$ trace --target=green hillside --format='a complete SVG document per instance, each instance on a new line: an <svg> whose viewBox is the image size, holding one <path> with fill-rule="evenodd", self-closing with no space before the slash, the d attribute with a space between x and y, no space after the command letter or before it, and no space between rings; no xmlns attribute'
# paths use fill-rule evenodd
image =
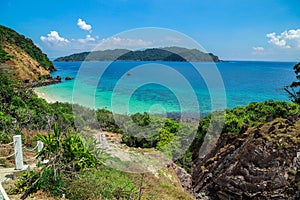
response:
<svg viewBox="0 0 300 200"><path fill-rule="evenodd" d="M67 56L58 58L53 61L60 61L58 62L65 61L111 61L115 60L126 61L176 61L180 62L184 61L201 62L219 62L221 61L218 57L211 53L205 53L199 50L195 49L188 49L180 47L165 47L163 48L154 48L143 50L129 51L131 50L121 49L109 50L89 52L85 52L74 54Z"/></svg>
<svg viewBox="0 0 300 200"><path fill-rule="evenodd" d="M47 55L42 52L33 42L31 39L27 38L23 35L22 35L11 29L2 25L0 25L0 62L5 62L3 61L9 60L9 56L6 54L8 53L3 50L2 46L8 43L9 44L14 45L19 47L23 50L34 59L44 68L51 71L54 71L55 69L52 62L48 59Z"/></svg>

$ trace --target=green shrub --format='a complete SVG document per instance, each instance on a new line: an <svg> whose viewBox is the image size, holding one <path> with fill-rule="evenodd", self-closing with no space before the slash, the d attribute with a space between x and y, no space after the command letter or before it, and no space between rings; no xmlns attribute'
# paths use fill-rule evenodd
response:
<svg viewBox="0 0 300 200"><path fill-rule="evenodd" d="M96 111L96 115L100 128L103 130L109 131L117 133L121 133L123 132L117 124L114 118L114 116L112 112L105 109L99 109Z"/></svg>
<svg viewBox="0 0 300 200"><path fill-rule="evenodd" d="M6 144L11 142L12 140L12 139L8 134L1 132L0 133L0 144Z"/></svg>
<svg viewBox="0 0 300 200"><path fill-rule="evenodd" d="M74 178L70 179L66 179L64 182L65 193L67 198L71 200L84 199L137 199L138 192L135 186L124 172L117 171L117 170L103 166L97 169L91 169L82 171Z"/></svg>
<svg viewBox="0 0 300 200"><path fill-rule="evenodd" d="M133 121L134 122L138 125L141 126L145 126L149 125L151 121L150 117L148 113L144 112L143 114L139 113L134 114L130 116Z"/></svg>
<svg viewBox="0 0 300 200"><path fill-rule="evenodd" d="M2 49L2 45L0 43L0 63L2 63L11 59L13 57L11 56L6 52Z"/></svg>
<svg viewBox="0 0 300 200"><path fill-rule="evenodd" d="M32 172L25 173L17 183L17 192L24 192L23 197L24 199L30 194L35 192L40 189L44 189L44 190L49 191L54 195L61 195L64 190L62 187L62 178L71 178L79 172L86 169L95 168L103 164L100 160L95 157L100 154L101 154L100 149L98 152L96 147L94 146L96 150L91 154L91 146L87 146L82 139L79 134L69 130L67 134L60 131L55 124L53 134L45 135L39 135L37 139L44 143L44 148L38 153L37 157L43 160L48 160L48 163L44 165L40 165L41 169L32 171Z"/></svg>
<svg viewBox="0 0 300 200"><path fill-rule="evenodd" d="M132 122L133 124L128 123L125 128L127 132L122 135L122 142L131 147L152 148L156 148L162 152L171 159L177 158L185 151L194 135L196 132L196 127L193 126L186 123L177 122L167 118L163 118L155 116L150 116L151 123L147 126L142 126Z"/></svg>

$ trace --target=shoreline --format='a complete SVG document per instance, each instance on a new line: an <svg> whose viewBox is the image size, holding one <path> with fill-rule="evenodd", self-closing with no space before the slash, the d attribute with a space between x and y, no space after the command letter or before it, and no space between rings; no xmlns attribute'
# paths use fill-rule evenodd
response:
<svg viewBox="0 0 300 200"><path fill-rule="evenodd" d="M33 88L33 90L34 94L35 94L40 98L44 99L47 103L53 103L58 102L52 98L44 93L36 90L36 88Z"/></svg>
<svg viewBox="0 0 300 200"><path fill-rule="evenodd" d="M198 122L202 117L210 113L206 113L202 116L198 116L195 114L191 113L183 112L186 116L186 117L181 119L181 117L182 113L178 112L168 112L165 117L164 115L165 114L157 113L151 113L147 112L149 114L155 116L164 117L171 119L175 121L180 121L180 119L186 122L187 121L191 121L189 122L196 121ZM42 98L43 99L48 103L52 104L58 102L64 103L63 101L55 100L56 99L52 97L43 92L39 91L37 91L38 86L37 88L32 88L33 91L35 95L37 95L38 98ZM81 106L89 108L89 107L83 105L79 105ZM125 113L114 113L121 115ZM100 109L104 109L102 108L98 108L96 109L94 108L95 110ZM104 108L108 110L111 111L110 109ZM144 112L139 112L139 113L143 113ZM130 113L133 114L137 114L135 113ZM71 104L73 103L67 102ZM143 111L145 112L147 111Z"/></svg>

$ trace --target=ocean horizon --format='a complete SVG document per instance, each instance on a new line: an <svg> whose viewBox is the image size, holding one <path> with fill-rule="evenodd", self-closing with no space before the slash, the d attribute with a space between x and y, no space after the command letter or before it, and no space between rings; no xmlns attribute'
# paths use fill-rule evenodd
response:
<svg viewBox="0 0 300 200"><path fill-rule="evenodd" d="M139 112L147 112L151 114L178 113L186 113L190 115L194 115L198 113L205 115L215 110L221 110L227 108L232 108L246 105L252 102L260 102L269 100L282 101L289 101L288 95L282 88L290 84L295 78L293 67L296 62L252 61L228 61L215 63L187 62L135 61L119 61L115 62L53 62L57 70L51 74L53 77L60 76L63 81L57 84L35 88L35 90L41 97L53 102L57 101L62 102L75 103L95 109L104 108L120 114L131 114ZM74 80L64 81L67 76L75 78ZM215 72L210 70L215 68Z"/></svg>

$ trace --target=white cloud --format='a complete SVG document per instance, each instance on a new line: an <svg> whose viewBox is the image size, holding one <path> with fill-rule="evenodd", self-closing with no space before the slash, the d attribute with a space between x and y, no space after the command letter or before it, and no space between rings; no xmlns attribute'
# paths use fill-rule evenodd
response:
<svg viewBox="0 0 300 200"><path fill-rule="evenodd" d="M259 47L261 46L257 47L253 47L253 50L258 51L264 51L264 47Z"/></svg>
<svg viewBox="0 0 300 200"><path fill-rule="evenodd" d="M288 49L291 48L300 48L300 29L296 29L298 30L290 29L292 30L285 31L279 34L276 34L275 32L267 34L266 36L270 39L269 40L268 42L277 46Z"/></svg>
<svg viewBox="0 0 300 200"><path fill-rule="evenodd" d="M90 31L91 33L92 27L92 26L88 24L80 18L79 18L77 22L77 24L79 27L80 28L84 30Z"/></svg>
<svg viewBox="0 0 300 200"><path fill-rule="evenodd" d="M277 34L273 32L274 33L270 33L266 35L269 39L270 38L268 42L277 46L284 48L291 48L288 44L287 46L286 40L281 37L283 36L279 35L275 35Z"/></svg>
<svg viewBox="0 0 300 200"><path fill-rule="evenodd" d="M129 49L142 48L148 47L152 45L154 44L150 41L146 41L142 39L135 38L135 39L130 38L112 37L111 38L103 39L97 47L97 49L108 49L125 48Z"/></svg>
<svg viewBox="0 0 300 200"><path fill-rule="evenodd" d="M113 37L100 40L98 36L92 37L89 33L85 38L73 39L68 40L59 36L59 34L55 31L50 31L52 32L46 36L48 37L42 36L40 37L42 41L46 44L48 49L51 49L51 51L61 52L62 51L68 52L70 54L75 52L86 51L98 50L113 49L121 48L130 49L135 49L144 48L148 47L154 43L142 39L134 38L136 39L129 38Z"/></svg>
<svg viewBox="0 0 300 200"><path fill-rule="evenodd" d="M64 44L69 43L69 40L64 38L58 35L60 34L56 31L50 31L49 35L48 33L47 36L41 36L40 39L44 42L50 43L53 44Z"/></svg>
<svg viewBox="0 0 300 200"><path fill-rule="evenodd" d="M300 38L300 29L295 30L291 29L293 30L285 31L280 35L283 35L284 38L291 40L299 40Z"/></svg>
<svg viewBox="0 0 300 200"><path fill-rule="evenodd" d="M96 40L95 38L94 38L90 35L86 35L86 38L82 38L78 39L78 42L83 43L92 42Z"/></svg>

